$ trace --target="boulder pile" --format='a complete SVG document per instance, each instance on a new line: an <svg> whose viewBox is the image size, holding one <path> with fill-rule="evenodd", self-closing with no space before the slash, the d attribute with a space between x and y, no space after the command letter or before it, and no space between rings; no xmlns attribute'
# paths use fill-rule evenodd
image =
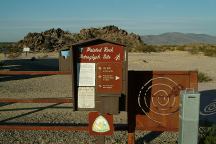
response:
<svg viewBox="0 0 216 144"><path fill-rule="evenodd" d="M70 45L74 43L93 38L103 38L103 39L119 43L126 45L129 49L131 51L142 48L144 44L141 39L140 36L133 33L130 33L130 34L126 31L118 28L118 27L111 25L112 26L107 26L100 28L92 28L84 29L80 30L80 33L71 33L63 30L59 28L57 29L53 29L55 28L39 33L35 33L37 32L31 33L31 32L26 35L23 40L18 41L15 46L15 47L19 48L28 47L33 51L56 51L62 48Z"/></svg>

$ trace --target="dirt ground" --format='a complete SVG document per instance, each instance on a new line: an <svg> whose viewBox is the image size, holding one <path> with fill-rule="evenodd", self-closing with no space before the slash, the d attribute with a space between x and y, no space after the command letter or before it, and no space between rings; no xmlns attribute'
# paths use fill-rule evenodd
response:
<svg viewBox="0 0 216 144"><path fill-rule="evenodd" d="M205 56L202 54L195 55L191 55L190 53L183 51L166 51L168 52L152 53L129 53L128 56L128 69L131 70L144 70L149 71L153 70L158 71L156 70L163 71L198 71L204 73L213 79L213 81L209 82L199 83L199 91L215 89L216 87L216 59L215 57L211 57ZM13 60L14 61L11 65L9 62L10 68L6 66L2 69L22 70L58 70L58 53L30 53L26 56L27 55L23 54L19 57ZM35 61L32 63L28 61L21 59L32 59L30 58L34 57L41 60ZM2 54L0 54L0 61L8 60L9 59ZM0 66L0 71L2 68Z"/></svg>
<svg viewBox="0 0 216 144"><path fill-rule="evenodd" d="M213 81L205 83L199 83L199 90L206 90L215 89L216 87L216 59L215 57L211 57L205 56L201 54L197 55L192 55L187 52L181 51L167 51L169 52L153 53L129 53L129 61L128 65L130 70L152 70L167 71L171 70L171 71L175 70L186 71L197 71L205 73L213 79Z"/></svg>
<svg viewBox="0 0 216 144"><path fill-rule="evenodd" d="M150 53L129 53L128 60L128 66L129 70L145 70L150 71L154 70L163 71L186 71L190 70L192 71L197 70L205 73L213 79L211 82L199 83L199 88L197 89L201 92L206 92L204 91L213 92L210 94L216 98L216 58L204 56L205 55L192 55L187 52L177 51L170 51L172 52ZM71 76L54 75L53 76L17 77L0 77L0 98L32 98L55 97L59 97L66 98L71 96ZM87 113L79 112L72 112L72 104L17 104L19 103L13 104L0 103L0 123L5 122L31 122L60 123L58 122L68 123L72 122L76 124L87 122ZM59 132L54 133L46 132L37 132L39 133L28 131L21 132L11 131L0 131L0 143L51 143L87 143L94 143L94 139L88 137L88 135L84 133L65 133ZM58 70L58 53L47 54L41 53L39 54L28 54L27 58L25 54L11 61L7 61L5 65L0 68L2 70L39 70L38 67L42 70ZM149 143L162 143L176 143L177 139L177 133L164 133ZM108 143L126 143L127 138L125 130L122 132L117 132L113 137L107 139ZM115 123L127 123L127 119L126 112L121 112L119 116L115 116L114 119ZM143 143L142 138L145 133L137 133L136 136L141 138L137 140L137 143ZM9 60L4 55L0 54L0 60L2 61ZM33 61L29 61L33 57L39 60ZM73 139L69 138L73 137Z"/></svg>

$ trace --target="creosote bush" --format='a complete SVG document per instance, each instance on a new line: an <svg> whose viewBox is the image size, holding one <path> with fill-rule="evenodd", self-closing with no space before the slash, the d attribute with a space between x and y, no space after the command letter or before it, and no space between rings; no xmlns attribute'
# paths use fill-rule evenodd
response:
<svg viewBox="0 0 216 144"><path fill-rule="evenodd" d="M216 144L216 125L214 125L206 131L205 136L200 139L199 144Z"/></svg>
<svg viewBox="0 0 216 144"><path fill-rule="evenodd" d="M212 81L212 78L207 75L207 74L202 72L198 72L198 82L207 82Z"/></svg>
<svg viewBox="0 0 216 144"><path fill-rule="evenodd" d="M201 53L205 55L205 56L216 57L216 45L204 44L196 44L180 45L150 45L144 44L143 46L139 47L133 48L132 52L157 52L172 51L176 50L181 51L188 51L189 53L194 55L199 54Z"/></svg>
<svg viewBox="0 0 216 144"><path fill-rule="evenodd" d="M4 67L5 62L0 60L0 69L3 65Z"/></svg>

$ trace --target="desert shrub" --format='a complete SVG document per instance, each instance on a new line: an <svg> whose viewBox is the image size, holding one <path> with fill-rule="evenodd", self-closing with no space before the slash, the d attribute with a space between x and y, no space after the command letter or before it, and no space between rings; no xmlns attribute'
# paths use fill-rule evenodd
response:
<svg viewBox="0 0 216 144"><path fill-rule="evenodd" d="M192 54L199 54L201 51L205 56L216 57L216 46L212 45L193 45L188 49L187 50L188 52Z"/></svg>
<svg viewBox="0 0 216 144"><path fill-rule="evenodd" d="M149 45L145 45L142 50L142 52L157 52L156 46Z"/></svg>
<svg viewBox="0 0 216 144"><path fill-rule="evenodd" d="M175 51L176 49L173 45L171 48L170 46L168 50L171 51Z"/></svg>
<svg viewBox="0 0 216 144"><path fill-rule="evenodd" d="M3 65L4 67L5 62L0 60L0 69Z"/></svg>
<svg viewBox="0 0 216 144"><path fill-rule="evenodd" d="M199 143L202 144L216 144L216 125L213 125L212 127L208 129L205 133L205 136L200 139Z"/></svg>
<svg viewBox="0 0 216 144"><path fill-rule="evenodd" d="M199 54L200 51L199 48L191 47L193 48L188 49L188 52L194 55L195 54Z"/></svg>
<svg viewBox="0 0 216 144"><path fill-rule="evenodd" d="M8 51L6 50L11 47L14 43L12 42L0 42L0 53L4 52L4 50Z"/></svg>
<svg viewBox="0 0 216 144"><path fill-rule="evenodd" d="M206 48L208 49L203 49L203 52L205 56L207 56L216 57L216 48Z"/></svg>
<svg viewBox="0 0 216 144"><path fill-rule="evenodd" d="M185 49L186 51L185 46L176 46L176 50L183 51L185 51Z"/></svg>
<svg viewBox="0 0 216 144"><path fill-rule="evenodd" d="M207 132L207 136L205 138L204 143L207 144L216 144L216 125L212 126L212 128Z"/></svg>
<svg viewBox="0 0 216 144"><path fill-rule="evenodd" d="M8 58L12 58L11 59L19 57L22 53L21 52L17 52L15 53L10 53L8 56Z"/></svg>
<svg viewBox="0 0 216 144"><path fill-rule="evenodd" d="M167 51L168 47L165 45L163 46L155 46L155 52L162 52Z"/></svg>
<svg viewBox="0 0 216 144"><path fill-rule="evenodd" d="M15 46L13 45L11 45L11 46L7 48L7 52L10 53L21 53L23 49Z"/></svg>
<svg viewBox="0 0 216 144"><path fill-rule="evenodd" d="M37 60L36 57L31 57L31 59L29 60L33 61Z"/></svg>
<svg viewBox="0 0 216 144"><path fill-rule="evenodd" d="M212 78L207 75L207 74L202 72L198 72L198 82L207 82L212 81Z"/></svg>

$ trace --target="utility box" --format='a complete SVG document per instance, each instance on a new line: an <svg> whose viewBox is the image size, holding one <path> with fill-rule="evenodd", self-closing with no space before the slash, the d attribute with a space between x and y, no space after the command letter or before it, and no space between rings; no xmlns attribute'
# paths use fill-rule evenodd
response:
<svg viewBox="0 0 216 144"><path fill-rule="evenodd" d="M96 38L86 41L78 43L72 45L71 54L72 87L72 91L74 104L74 110L77 111L83 110L88 111L98 111L102 113L118 114L119 110L120 104L125 104L126 107L126 102L120 102L119 98L126 100L127 90L126 92L127 82L127 50L124 45Z"/></svg>
<svg viewBox="0 0 216 144"><path fill-rule="evenodd" d="M180 111L179 115L180 119L179 131L179 144L197 144L198 142L198 136L199 122L200 98L200 94L197 92L185 90L184 90L180 92Z"/></svg>

